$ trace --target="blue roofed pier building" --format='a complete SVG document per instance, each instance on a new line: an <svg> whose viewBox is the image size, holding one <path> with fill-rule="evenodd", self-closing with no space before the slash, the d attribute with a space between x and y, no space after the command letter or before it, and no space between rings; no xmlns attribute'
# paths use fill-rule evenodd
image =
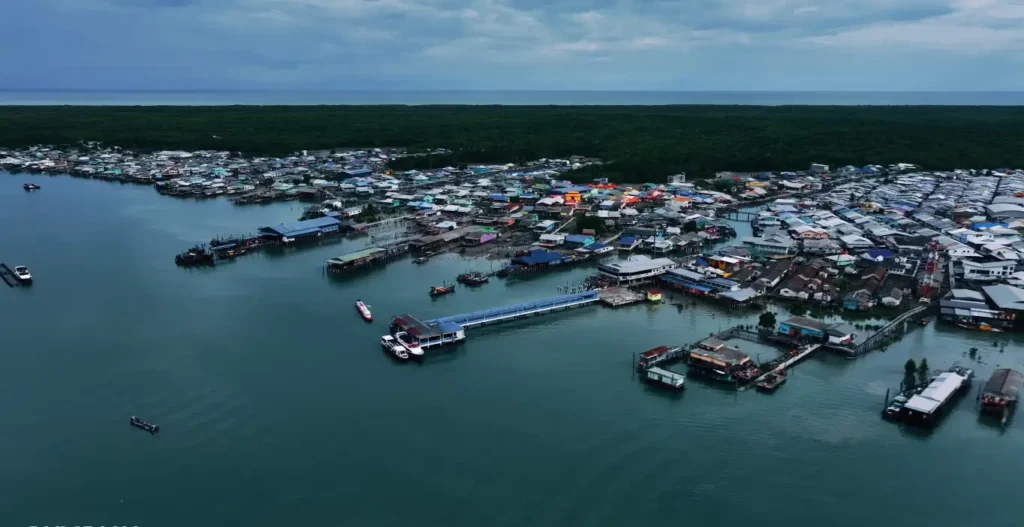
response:
<svg viewBox="0 0 1024 527"><path fill-rule="evenodd" d="M265 241L277 243L289 243L311 241L317 240L325 236L336 235L340 233L341 221L333 217L322 217L313 219L280 224L275 226L262 227L258 229L259 237Z"/></svg>

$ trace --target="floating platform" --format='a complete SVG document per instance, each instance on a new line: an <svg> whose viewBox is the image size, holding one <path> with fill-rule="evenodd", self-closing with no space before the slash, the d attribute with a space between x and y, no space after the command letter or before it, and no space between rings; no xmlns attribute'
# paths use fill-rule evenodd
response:
<svg viewBox="0 0 1024 527"><path fill-rule="evenodd" d="M610 287L600 291L600 300L607 305L613 307L617 307L640 302L646 299L646 294L636 293L627 289L619 287Z"/></svg>
<svg viewBox="0 0 1024 527"><path fill-rule="evenodd" d="M20 283L13 271L4 263L0 263L0 278L10 287L16 287L20 285Z"/></svg>

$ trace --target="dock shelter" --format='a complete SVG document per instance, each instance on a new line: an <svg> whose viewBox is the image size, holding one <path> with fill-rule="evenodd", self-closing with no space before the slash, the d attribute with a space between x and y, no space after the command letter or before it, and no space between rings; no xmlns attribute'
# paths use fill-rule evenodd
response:
<svg viewBox="0 0 1024 527"><path fill-rule="evenodd" d="M393 318L391 324L392 331L405 331L419 343L421 347L425 349L445 344L456 343L465 339L465 332L463 327L456 323L441 321L421 321L409 313Z"/></svg>
<svg viewBox="0 0 1024 527"><path fill-rule="evenodd" d="M329 259L327 262L328 269L332 271L342 271L366 266L371 264L388 255L389 251L383 248L372 247L370 248L350 253L337 257Z"/></svg>
<svg viewBox="0 0 1024 527"><path fill-rule="evenodd" d="M260 239L286 243L302 239L316 238L326 234L338 234L342 222L332 216L312 219L280 224L275 226L262 227L258 229Z"/></svg>

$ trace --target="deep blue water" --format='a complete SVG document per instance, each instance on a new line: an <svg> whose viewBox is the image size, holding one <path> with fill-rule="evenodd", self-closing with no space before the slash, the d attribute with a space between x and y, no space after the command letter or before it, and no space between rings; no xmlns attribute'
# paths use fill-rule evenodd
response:
<svg viewBox="0 0 1024 527"><path fill-rule="evenodd" d="M34 91L0 90L0 105L309 105L446 104L497 105L657 105L684 104L759 105L985 105L1008 106L1024 105L1024 91L917 92L769 91L453 91L176 91Z"/></svg>

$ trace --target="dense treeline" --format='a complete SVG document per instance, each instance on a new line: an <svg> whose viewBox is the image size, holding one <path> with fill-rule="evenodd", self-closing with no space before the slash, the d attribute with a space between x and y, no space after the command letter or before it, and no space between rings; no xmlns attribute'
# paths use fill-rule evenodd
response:
<svg viewBox="0 0 1024 527"><path fill-rule="evenodd" d="M933 168L1024 166L1024 107L901 107L611 106L222 106L218 107L0 107L0 146L16 147L37 144L68 144L87 139L138 149L214 149L278 155L305 149L400 146L415 148L445 147L453 150L450 156L425 156L399 162L399 168L429 168L472 162L513 162L575 154L602 158L612 162L578 175L582 178L607 176L619 181L651 181L682 170L699 177L723 170L745 171L803 169L812 161L834 165L909 162Z"/></svg>

